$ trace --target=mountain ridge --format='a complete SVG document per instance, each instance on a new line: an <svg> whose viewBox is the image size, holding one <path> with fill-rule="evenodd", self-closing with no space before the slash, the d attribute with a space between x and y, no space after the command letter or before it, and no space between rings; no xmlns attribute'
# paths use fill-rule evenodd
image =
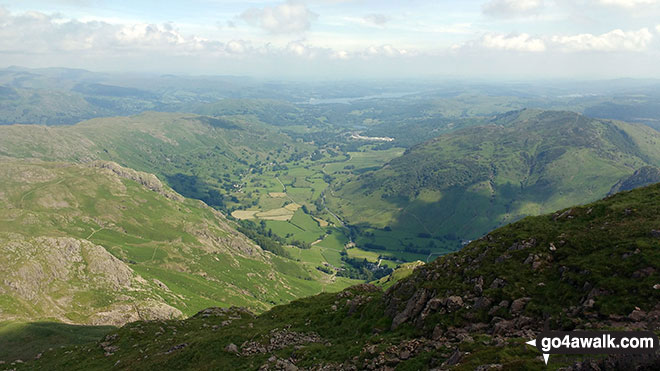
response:
<svg viewBox="0 0 660 371"><path fill-rule="evenodd" d="M573 112L530 110L521 110L498 116L487 126L473 127L442 135L407 150L404 155L391 161L380 169L335 186L328 201L350 224L397 228L440 236L453 233L463 240L478 238L489 230L516 220L526 215L536 215L580 203L590 202L607 194L615 183L643 166L660 164L660 133L644 126L606 120L591 119ZM420 215L424 215L427 223L418 220Z"/></svg>

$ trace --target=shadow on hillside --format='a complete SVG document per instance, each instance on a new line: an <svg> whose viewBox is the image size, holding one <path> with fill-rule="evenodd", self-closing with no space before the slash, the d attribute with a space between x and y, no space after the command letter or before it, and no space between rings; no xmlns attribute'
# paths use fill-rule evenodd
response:
<svg viewBox="0 0 660 371"><path fill-rule="evenodd" d="M97 326L75 325L52 322L38 322L26 323L25 322L0 322L0 361L12 362L18 359L25 361L33 359L40 353L63 346L76 345L97 341L115 328L114 326Z"/></svg>
<svg viewBox="0 0 660 371"><path fill-rule="evenodd" d="M168 184L176 191L185 197L204 201L208 205L213 207L222 209L224 206L224 196L210 184L202 180L197 176L180 173L175 174L165 175Z"/></svg>

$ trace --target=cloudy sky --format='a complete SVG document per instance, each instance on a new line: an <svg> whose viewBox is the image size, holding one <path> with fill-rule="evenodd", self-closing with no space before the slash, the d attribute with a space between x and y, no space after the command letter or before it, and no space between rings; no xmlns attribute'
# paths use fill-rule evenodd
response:
<svg viewBox="0 0 660 371"><path fill-rule="evenodd" d="M286 78L315 78L319 79L409 77L501 78L506 79L660 77L660 0L290 0L280 1L186 0L36 0L0 1L0 67L15 65L31 67L72 67L103 71L119 71L191 74L223 74Z"/></svg>

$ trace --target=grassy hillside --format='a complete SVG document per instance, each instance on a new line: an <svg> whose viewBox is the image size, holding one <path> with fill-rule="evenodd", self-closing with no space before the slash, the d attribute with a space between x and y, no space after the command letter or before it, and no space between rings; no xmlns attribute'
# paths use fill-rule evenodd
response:
<svg viewBox="0 0 660 371"><path fill-rule="evenodd" d="M282 161L305 151L305 146L294 142L288 137L257 121L237 118L217 118L188 114L174 114L149 112L135 116L95 119L65 127L49 127L26 125L0 126L0 156L83 162L97 159L115 161L123 166L156 174L184 196L203 200L210 205L222 208L227 201L226 194L241 182L251 169L263 163Z"/></svg>
<svg viewBox="0 0 660 371"><path fill-rule="evenodd" d="M467 129L444 135L408 150L402 157L394 159L380 169L336 184L327 203L351 224L390 228L397 233L425 234L440 240L464 240L477 238L489 230L517 220L526 215L536 215L595 200L607 194L615 183L644 166L660 164L660 134L645 126L593 119L571 112L523 110L499 116L487 126Z"/></svg>
<svg viewBox="0 0 660 371"><path fill-rule="evenodd" d="M0 167L0 320L54 320L72 323L101 324L120 324L139 319L180 317L193 314L205 307L239 305L249 307L258 312L299 297L347 286L350 280L331 277L292 260L266 253L240 233L219 213L197 200L185 199L160 182L155 176L125 168L110 162L93 162L85 165L21 160L2 160Z"/></svg>
<svg viewBox="0 0 660 371"><path fill-rule="evenodd" d="M0 322L0 361L11 360L11 361L19 359L24 360L31 359L50 348L54 349L62 346L83 344L99 340L109 332L117 328L112 326L92 326L76 325L53 322L39 322L29 323L13 321Z"/></svg>
<svg viewBox="0 0 660 371"><path fill-rule="evenodd" d="M322 294L277 307L257 317L240 309L208 309L185 321L135 322L113 332L97 343L46 352L39 360L10 366L19 368L66 369L201 369L291 369L295 367L336 370L343 369L385 369L411 370L452 367L461 370L488 369L547 369L537 349L523 344L547 327L552 330L592 329L636 329L657 331L660 320L660 272L660 242L657 222L660 218L660 184L620 193L598 202L525 219L494 231L460 251L419 267L408 277L396 282L386 293L371 285L360 285L335 294ZM550 356L549 369L564 367L574 370L597 367L604 369L656 369L660 364L660 355L649 357L617 357Z"/></svg>

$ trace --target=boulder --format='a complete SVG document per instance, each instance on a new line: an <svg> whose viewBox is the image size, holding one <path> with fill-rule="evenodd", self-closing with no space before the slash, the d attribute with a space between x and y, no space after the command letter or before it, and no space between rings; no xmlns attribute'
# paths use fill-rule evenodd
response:
<svg viewBox="0 0 660 371"><path fill-rule="evenodd" d="M231 343L225 347L224 350L227 352L236 354L239 353L238 347L235 344Z"/></svg>
<svg viewBox="0 0 660 371"><path fill-rule="evenodd" d="M463 307L464 303L463 304L463 299L459 296L451 296L447 298L445 302L445 306L447 307L448 312L452 312L457 310Z"/></svg>
<svg viewBox="0 0 660 371"><path fill-rule="evenodd" d="M506 285L506 281L500 278L495 278L492 282L490 286L491 289L495 289L504 287Z"/></svg>
<svg viewBox="0 0 660 371"><path fill-rule="evenodd" d="M489 298L485 297L480 297L475 300L473 307L476 310L486 309L491 307L492 303L492 302Z"/></svg>
<svg viewBox="0 0 660 371"><path fill-rule="evenodd" d="M531 299L532 298L526 297L525 297L514 300L511 305L511 312L514 314L520 313Z"/></svg>

